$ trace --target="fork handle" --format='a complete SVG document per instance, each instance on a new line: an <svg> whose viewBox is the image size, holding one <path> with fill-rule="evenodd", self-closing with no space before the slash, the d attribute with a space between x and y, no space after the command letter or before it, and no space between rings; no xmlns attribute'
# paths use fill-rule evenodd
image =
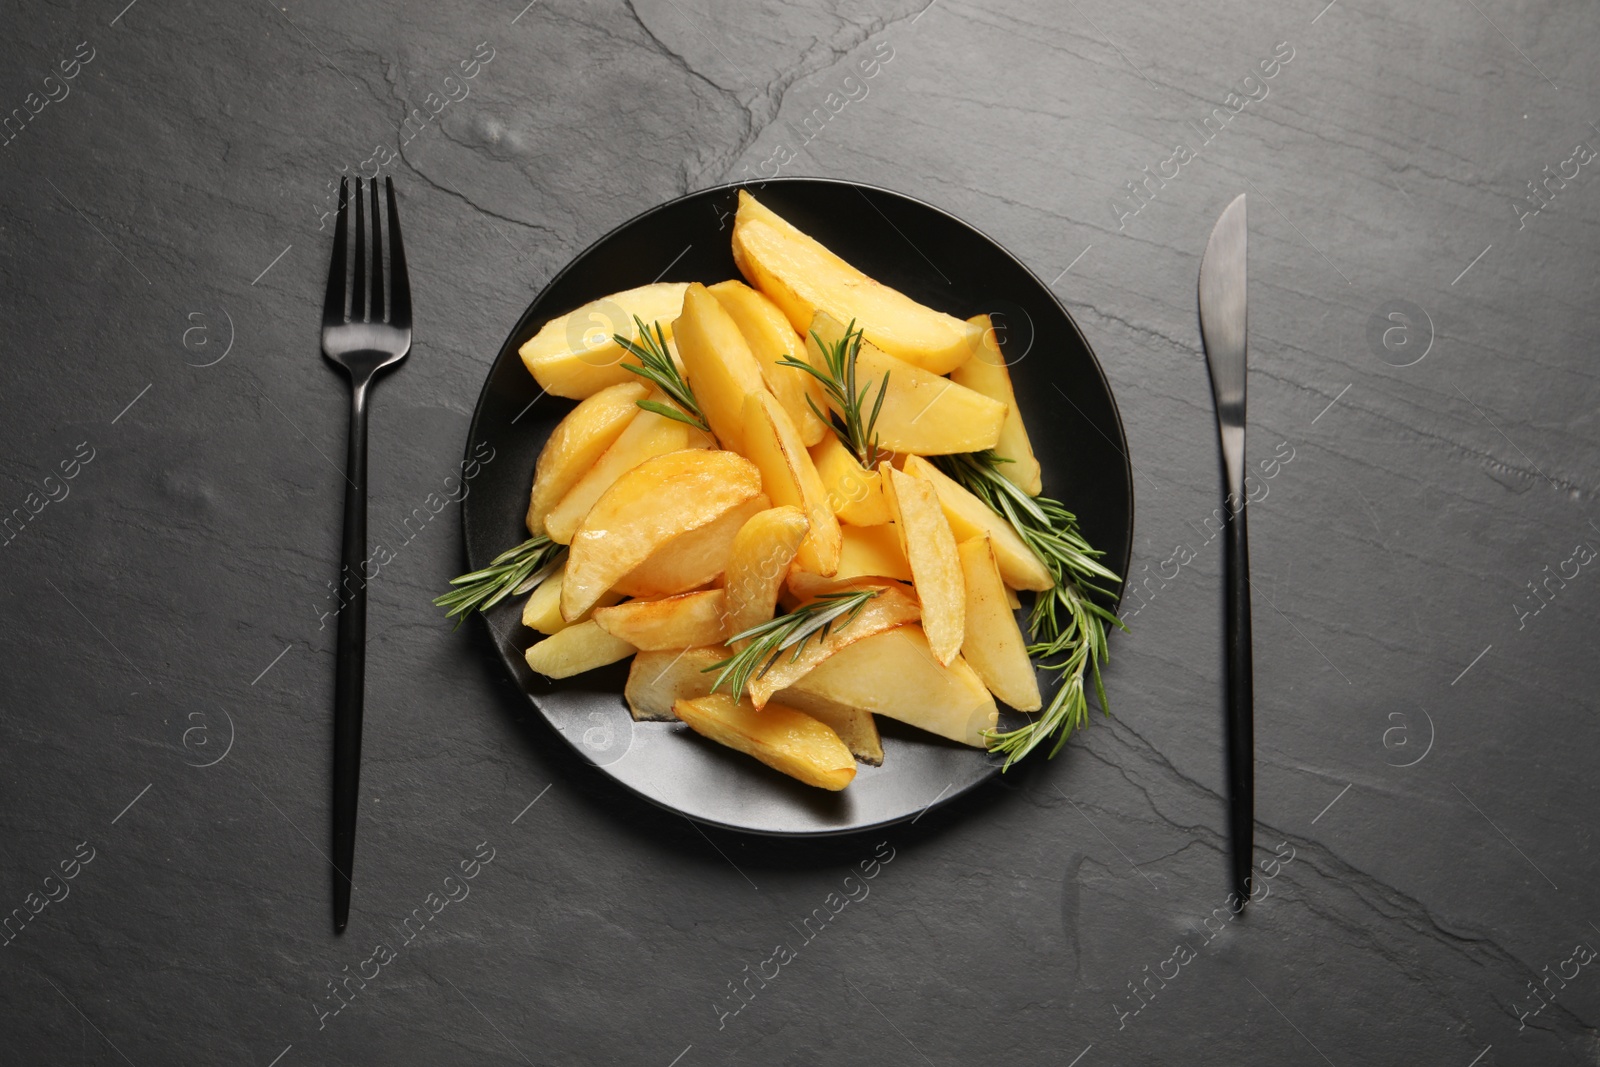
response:
<svg viewBox="0 0 1600 1067"><path fill-rule="evenodd" d="M352 377L340 577L340 599L348 597L340 611L336 639L336 678L334 718L333 819L334 916L336 932L346 929L351 896L364 698L364 674L367 606L365 565L367 534L367 392L370 379Z"/></svg>

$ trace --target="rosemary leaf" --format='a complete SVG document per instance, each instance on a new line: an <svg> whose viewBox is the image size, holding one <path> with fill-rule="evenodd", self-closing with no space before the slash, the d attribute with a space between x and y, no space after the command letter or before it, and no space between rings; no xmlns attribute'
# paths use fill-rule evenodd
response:
<svg viewBox="0 0 1600 1067"><path fill-rule="evenodd" d="M487 611L507 597L529 592L551 575L559 564L566 547L541 535L532 538L496 557L486 568L451 579L450 584L455 588L433 600L436 606L447 608L447 618L457 618L457 629L473 610Z"/></svg>
<svg viewBox="0 0 1600 1067"><path fill-rule="evenodd" d="M705 672L720 671L712 687L714 693L727 682L735 699L744 695L750 679L763 677L778 661L783 652L793 648L792 659L797 659L813 636L827 637L836 623L843 617L842 627L853 621L868 601L882 593L881 589L822 593L817 600L738 633L728 640L730 645L743 641L750 642L731 656L705 668Z"/></svg>
<svg viewBox="0 0 1600 1067"><path fill-rule="evenodd" d="M1092 548L1078 529L1076 517L1059 502L1046 497L1033 497L1001 475L997 465L1010 461L987 450L932 458L936 466L1006 520L1050 572L1054 587L1036 595L1028 619L1033 641L1027 649L1043 669L1061 676L1050 701L1035 719L1014 731L985 731L990 751L1004 753L1006 769L1052 737L1051 756L1060 751L1073 731L1085 727L1090 719L1087 682L1091 681L1101 708L1110 715L1100 670L1108 655L1106 628L1109 624L1125 630L1126 625L1101 603L1114 596L1102 583L1120 583L1120 578L1097 559L1104 554Z"/></svg>
<svg viewBox="0 0 1600 1067"><path fill-rule="evenodd" d="M620 334L614 334L615 341L640 361L638 365L623 362L624 368L654 383L678 406L675 410L654 400L640 400L636 402L639 407L688 424L706 432L711 432L689 384L683 377L667 348L663 330L659 322L647 325L635 314L634 321L640 337L639 342Z"/></svg>
<svg viewBox="0 0 1600 1067"><path fill-rule="evenodd" d="M667 418L682 422L698 429L706 430L704 422L693 417L676 407L649 399L636 400L637 406Z"/></svg>
<svg viewBox="0 0 1600 1067"><path fill-rule="evenodd" d="M826 344L813 331L812 336L822 352L825 367L820 369L807 361L786 357L777 363L809 373L822 384L829 401L830 412L822 411L808 392L807 403L822 422L831 428L839 439L854 455L864 469L871 470L876 467L880 452L875 424L886 393L890 373L886 371L878 385L878 394L869 416L863 418L863 409L871 389L871 382L857 390L857 363L864 334L851 321L843 337L835 344Z"/></svg>

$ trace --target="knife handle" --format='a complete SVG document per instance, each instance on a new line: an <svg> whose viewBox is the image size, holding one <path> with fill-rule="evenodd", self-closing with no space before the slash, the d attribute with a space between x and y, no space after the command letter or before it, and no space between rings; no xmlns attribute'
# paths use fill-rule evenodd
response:
<svg viewBox="0 0 1600 1067"><path fill-rule="evenodd" d="M1253 803L1254 799L1253 680L1250 588L1245 497L1240 493L1232 493L1230 502L1238 502L1237 510L1225 505L1224 542L1227 773L1229 786L1229 832L1233 886L1242 902L1249 899L1249 882L1253 867Z"/></svg>

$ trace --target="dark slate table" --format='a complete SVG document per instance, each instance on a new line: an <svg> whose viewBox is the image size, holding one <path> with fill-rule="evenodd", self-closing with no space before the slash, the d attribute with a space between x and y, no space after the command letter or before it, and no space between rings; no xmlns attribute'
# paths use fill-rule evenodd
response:
<svg viewBox="0 0 1600 1067"><path fill-rule="evenodd" d="M1589 1064L1600 1058L1594 699L1597 396L1595 13L1584 5L1502 0L1121 5L1097 1L794 6L710 0L323 5L67 2L4 13L2 504L5 511L0 886L10 920L0 958L0 1062L22 1064L856 1063ZM315 344L336 177L380 168L401 186L420 324L413 356L375 395L372 527L391 529L446 486L487 364L522 307L566 260L616 223L682 191L775 172L856 178L922 196L997 236L1061 294L1104 360L1127 425L1139 496L1128 635L1115 637L1108 683L1116 715L1043 762L909 826L850 841L791 845L704 830L628 797L566 750L503 676L478 625L454 632L428 601L463 561L456 504L420 525L372 587L369 700L354 922L345 937L330 933L326 847L334 599L346 393ZM1239 191L1251 194L1251 463L1268 460L1253 509L1260 831L1266 898L1231 920L1223 875L1215 432L1193 304L1198 261L1215 215ZM847 890L855 897L825 924L803 922Z"/></svg>

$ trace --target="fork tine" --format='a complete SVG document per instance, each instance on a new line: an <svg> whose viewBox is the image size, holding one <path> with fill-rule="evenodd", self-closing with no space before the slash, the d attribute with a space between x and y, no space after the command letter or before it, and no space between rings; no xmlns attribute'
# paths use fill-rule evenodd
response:
<svg viewBox="0 0 1600 1067"><path fill-rule="evenodd" d="M399 328L409 330L412 325L412 313L408 274L405 260L395 191L392 178L386 178L388 211L391 251L390 274L390 324Z"/></svg>
<svg viewBox="0 0 1600 1067"><path fill-rule="evenodd" d="M371 269L371 322L383 322L385 313L382 228L380 223L379 192L377 180L373 179L371 185L372 246Z"/></svg>
<svg viewBox="0 0 1600 1067"><path fill-rule="evenodd" d="M345 322L345 286L348 198L347 179L341 178L338 210L332 256L329 272L323 319L324 325L338 325Z"/></svg>
<svg viewBox="0 0 1600 1067"><path fill-rule="evenodd" d="M360 322L367 321L366 306L366 287L365 272L366 266L363 185L362 179L358 177L355 180L355 237L350 317L351 322Z"/></svg>

